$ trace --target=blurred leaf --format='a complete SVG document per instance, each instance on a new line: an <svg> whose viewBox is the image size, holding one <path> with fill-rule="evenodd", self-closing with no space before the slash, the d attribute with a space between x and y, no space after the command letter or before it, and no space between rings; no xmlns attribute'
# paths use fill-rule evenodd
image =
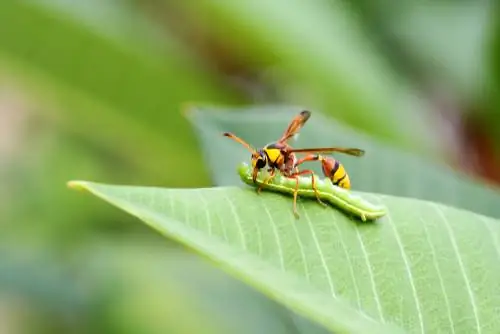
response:
<svg viewBox="0 0 500 334"><path fill-rule="evenodd" d="M86 305L87 301L86 297L74 282L70 279L71 275L67 272L64 267L45 254L41 254L23 245L23 248L15 247L10 244L8 249L4 244L0 250L0 291L18 294L30 299L35 303L40 305L44 305L45 310L57 311L68 316L73 313L75 314Z"/></svg>
<svg viewBox="0 0 500 334"><path fill-rule="evenodd" d="M371 36L385 41L383 46L389 58L405 65L399 67L400 72L409 71L436 100L440 105L442 101L448 102L451 96L452 104L445 105L445 113L465 113L468 120L472 118L474 123L480 123L480 132L495 136L497 140L492 142L498 146L500 142L500 126L497 71L499 60L497 46L500 39L499 3L494 1L479 1L467 0L459 1L439 0L430 2L409 0L396 2L388 0L364 0L350 3L360 7L364 22L370 30Z"/></svg>
<svg viewBox="0 0 500 334"><path fill-rule="evenodd" d="M123 228L123 223L129 220L127 216L104 211L104 207L92 201L82 202L78 195L69 196L64 186L60 186L69 178L81 175L91 179L127 179L131 182L138 182L145 178L134 173L132 168L125 167L124 161L109 154L105 154L95 146L71 136L46 128L44 123L37 119L36 130L41 133L26 139L17 157L0 177L4 177L3 188L0 188L0 195L12 199L12 204L5 210L0 212L0 219L3 223L0 244L5 240L14 240L17 245L38 245L45 249L63 253L86 243L86 238L98 232L113 230L113 234L131 231ZM117 231L116 226L122 227Z"/></svg>
<svg viewBox="0 0 500 334"><path fill-rule="evenodd" d="M0 241L0 314L2 318L2 329L8 328L4 322L12 322L13 326L20 327L27 332L46 333L60 332L83 333L88 332L94 327L89 321L88 312L91 298L76 281L71 271L56 257L48 253L45 249L38 247L30 247L25 244L19 245L13 240ZM8 320L3 313L5 308L10 313Z"/></svg>
<svg viewBox="0 0 500 334"><path fill-rule="evenodd" d="M358 224L335 209L324 209L314 201L301 202L302 220L296 221L291 212L291 201L283 196L272 193L255 194L255 190L231 187L192 189L168 189L107 185L75 180L70 184L73 188L85 190L135 216L163 234L184 244L222 266L225 270L299 313L317 321L331 330L341 332L397 332L395 324L411 331L431 332L448 331L453 328L471 332L481 331L494 332L500 328L500 320L494 315L500 302L499 267L500 237L500 222L480 215L430 202L364 193L357 193L372 201L380 203L389 209L389 214L375 223Z"/></svg>
<svg viewBox="0 0 500 334"><path fill-rule="evenodd" d="M166 246L163 238L159 234L157 238L139 238L135 236L115 241L105 238L96 243L90 243L75 262L81 272L80 278L88 285L94 285L110 296L107 300L105 313L112 326L122 329L119 333L156 333L189 333L202 332L206 333L212 329L216 333L234 333L251 334L255 333L298 334L327 333L324 329L290 312L278 304L214 267L209 263L182 248ZM93 290L93 295L99 296L104 294ZM118 279L122 282L119 287L115 286Z"/></svg>
<svg viewBox="0 0 500 334"><path fill-rule="evenodd" d="M165 45L162 51L155 52L149 47L143 47L148 39L140 41L136 38L127 40L113 38L106 32L102 32L80 21L73 15L67 15L32 2L7 1L0 2L0 70L38 98L37 103L52 104L52 108L39 108L41 112L72 132L84 136L121 156L132 165L136 165L147 173L169 184L186 185L203 183L206 179L197 166L201 163L194 138L189 134L188 123L179 115L179 107L185 100L218 101L234 104L241 99L215 83L211 76L199 66L195 60L174 44ZM172 173L164 173L165 169L169 169ZM185 171L185 175L176 172Z"/></svg>
<svg viewBox="0 0 500 334"><path fill-rule="evenodd" d="M344 2L316 0L310 1L287 0L267 1L262 0L222 1L210 1L185 2L185 8L196 19L240 53L242 58L254 62L273 63L279 70L283 79L277 85L290 86L293 90L287 97L291 103L307 104L324 110L352 126L413 149L435 151L438 147L434 132L427 132L425 113L429 108L409 84L394 71L364 32L359 19Z"/></svg>
<svg viewBox="0 0 500 334"><path fill-rule="evenodd" d="M490 33L491 19L491 14L494 10L494 2L484 1L445 1L425 2L413 1L389 18L384 16L387 24L404 49L418 59L419 67L424 70L427 76L453 89L456 96L471 101L484 98L484 81L487 75L487 63L485 62L487 49L487 38Z"/></svg>
<svg viewBox="0 0 500 334"><path fill-rule="evenodd" d="M430 2L413 0L396 2L388 0L347 1L358 9L371 38L384 41L381 45L389 59L395 60L405 64L400 70L413 72L411 76L417 75L417 80L424 79L424 88L437 88L434 86L428 87L429 84L443 85L453 93L454 98L458 98L467 103L484 97L484 80L487 75L488 64L484 61L487 55L487 38L490 33L490 27L495 5L490 1L474 1L468 0L460 1L438 0Z"/></svg>
<svg viewBox="0 0 500 334"><path fill-rule="evenodd" d="M165 43L170 41L165 39L158 26L154 24L145 16L143 11L138 10L137 6L131 5L130 1L98 0L89 0L82 2L76 2L72 0L38 0L32 4L47 9L57 15L65 16L80 23L88 28L95 30L99 34L105 34L115 40L121 41L125 45L129 44L133 46L136 43L148 49L148 52L156 52L163 49ZM144 53L143 48L134 51Z"/></svg>
<svg viewBox="0 0 500 334"><path fill-rule="evenodd" d="M492 25L492 32L489 39L488 70L489 77L487 90L491 103L490 105L486 106L486 115L474 115L478 118L483 118L485 122L481 122L485 128L489 130L494 137L493 144L498 151L500 148L500 17L499 12L500 6L497 2L496 7L497 11L493 11L495 19Z"/></svg>
<svg viewBox="0 0 500 334"><path fill-rule="evenodd" d="M313 112L312 116L302 130L296 143L290 141L291 145L299 147L318 147L333 146L358 147L367 150L363 158L355 158L344 155L336 156L345 166L351 178L353 188L362 191L390 194L398 196L413 197L448 204L495 217L500 217L500 193L493 189L489 189L486 185L475 182L465 175L454 172L450 168L383 144L379 141L341 125L317 112ZM250 153L240 145L222 136L222 132L228 131L233 132L256 147L260 147L279 138L292 118L302 109L298 107L288 106L260 106L242 109L238 113L228 112L230 108L192 107L188 115L196 129L208 163L212 172L212 177L216 185L235 185L241 182L233 170L240 161L249 161ZM321 173L320 164L311 164L307 167Z"/></svg>
<svg viewBox="0 0 500 334"><path fill-rule="evenodd" d="M94 243L83 252L80 277L92 288L93 295L98 298L106 296L105 304L101 313L95 316L105 318L108 325L118 333L197 333L201 332L210 333L229 333L225 327L225 323L211 317L211 310L204 310L200 305L200 296L193 296L193 291L188 289L185 281L177 279L176 275L192 266L185 253L177 251L171 247L165 247L164 243L160 244L149 238L142 240L136 237L128 241L124 239L118 242L102 239L100 243ZM202 275L208 273L195 264L193 271L200 270ZM119 286L115 283L120 280Z"/></svg>

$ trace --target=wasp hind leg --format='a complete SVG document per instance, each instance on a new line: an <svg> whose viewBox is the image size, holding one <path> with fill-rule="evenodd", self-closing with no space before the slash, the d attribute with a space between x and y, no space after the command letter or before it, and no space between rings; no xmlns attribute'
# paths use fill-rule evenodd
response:
<svg viewBox="0 0 500 334"><path fill-rule="evenodd" d="M294 193L293 211L296 218L300 218L297 209L297 200L299 184L299 176L304 175L310 174L312 179L312 188L316 196L317 201L323 206L326 207L328 206L320 199L320 196L315 183L315 175L313 171L311 170L303 170L301 171L293 174L288 177L296 180L296 185Z"/></svg>
<svg viewBox="0 0 500 334"><path fill-rule="evenodd" d="M295 176L310 174L312 179L312 183L311 181L313 191L315 192L316 198L319 203L325 207L327 206L320 198L320 196L316 186L315 177L316 176L312 170L302 170L304 171L297 172L292 174L292 177ZM303 158L298 160L294 168L298 169L298 166L303 163L309 161L315 161L322 160L322 156L314 154L316 155L309 155ZM297 180L297 188L298 186L298 178Z"/></svg>

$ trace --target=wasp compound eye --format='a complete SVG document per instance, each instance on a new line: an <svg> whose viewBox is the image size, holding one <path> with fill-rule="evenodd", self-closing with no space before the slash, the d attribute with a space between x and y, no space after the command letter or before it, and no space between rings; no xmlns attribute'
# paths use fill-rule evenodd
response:
<svg viewBox="0 0 500 334"><path fill-rule="evenodd" d="M264 159L260 158L259 158L256 163L256 167L260 169L265 167L266 163Z"/></svg>

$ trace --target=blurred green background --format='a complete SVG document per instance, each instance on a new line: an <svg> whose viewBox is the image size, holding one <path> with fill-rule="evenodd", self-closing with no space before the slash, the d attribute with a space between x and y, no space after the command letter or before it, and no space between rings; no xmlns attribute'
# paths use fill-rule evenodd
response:
<svg viewBox="0 0 500 334"><path fill-rule="evenodd" d="M404 1L296 0L205 0L184 2L168 0L88 1L53 0L25 1L2 0L0 8L0 333L92 333L324 333L323 329L287 311L119 211L90 197L66 189L67 180L82 179L109 183L177 187L199 187L232 183L214 162L210 152L224 152L238 162L249 154L217 137L215 122L244 130L253 109L246 111L243 126L235 121L244 106L275 104L305 106L349 130L342 137L342 145L354 145L361 134L365 143L376 142L376 146L419 157L418 163L405 163L403 173L385 171L385 179L395 176L387 188L370 181L388 166L398 165L398 155L385 156L382 165L353 172L372 191L420 197L405 185L409 178L417 185L423 176L415 172L421 163L444 168L440 175L455 172L496 201L500 179L500 22L495 2L466 0ZM262 145L279 136L290 119L285 117L266 129L271 120L255 112L253 145ZM226 124L201 107L196 118L186 119L181 111L196 104L222 108L219 112L232 114ZM493 202L479 209L481 213L500 216ZM446 187L440 199L456 195ZM326 139L323 145L338 145ZM474 200L486 202L486 196Z"/></svg>

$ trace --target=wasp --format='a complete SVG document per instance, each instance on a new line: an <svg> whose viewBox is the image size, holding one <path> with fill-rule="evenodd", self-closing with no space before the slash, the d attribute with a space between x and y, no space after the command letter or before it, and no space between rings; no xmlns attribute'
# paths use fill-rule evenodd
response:
<svg viewBox="0 0 500 334"><path fill-rule="evenodd" d="M326 153L339 152L355 156L360 156L364 155L364 151L356 148L341 148L337 147L323 148L293 148L288 144L288 140L298 134L311 115L311 111L303 110L296 116L292 120L278 141L272 142L257 150L242 139L231 133L227 132L223 133L223 135L234 140L242 145L251 152L251 161L253 170L252 177L255 184L259 170L268 166L269 177L257 188L257 192L260 192L264 186L274 178L276 168L283 176L296 179L296 189L294 195L293 210L296 217L299 217L296 207L297 198L299 183L299 176L304 175L312 175L312 187L318 202L326 206L320 199L320 195L316 187L314 179L314 172L311 170L303 170L299 171L298 167L301 163L315 159L304 160L305 158L298 161L296 153ZM306 158L312 157L312 155L308 155Z"/></svg>

